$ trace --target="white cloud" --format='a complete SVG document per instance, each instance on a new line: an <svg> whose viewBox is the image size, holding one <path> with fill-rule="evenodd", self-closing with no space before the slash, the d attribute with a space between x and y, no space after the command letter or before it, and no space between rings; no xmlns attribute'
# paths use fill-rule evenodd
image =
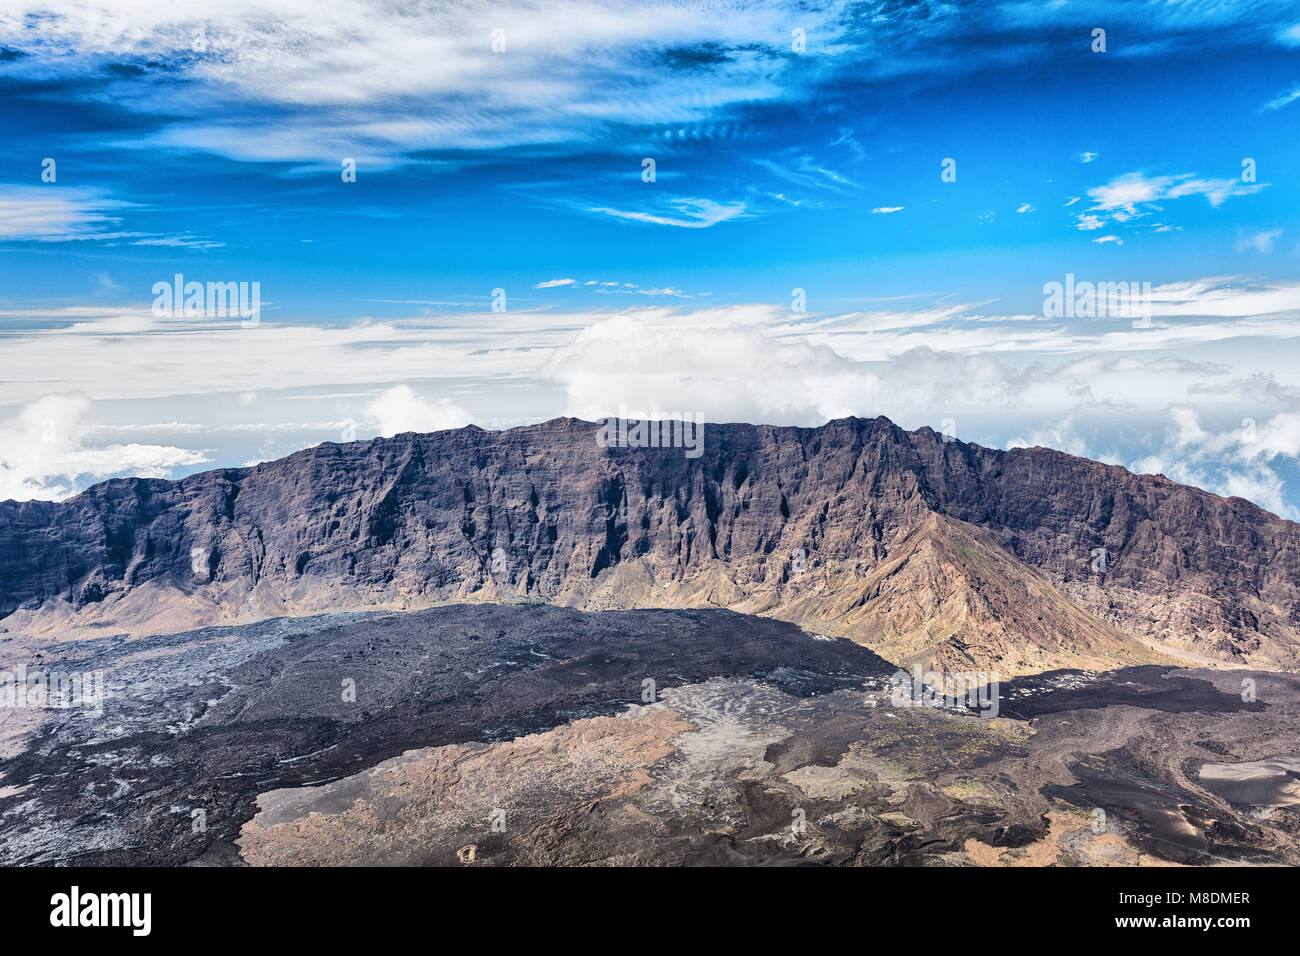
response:
<svg viewBox="0 0 1300 956"><path fill-rule="evenodd" d="M1130 173L1119 177L1107 184L1089 189L1087 193L1094 203L1091 209L1122 213L1128 216L1136 215L1136 204L1151 202L1161 198L1167 189L1173 182L1173 177L1161 177L1149 179L1140 173Z"/></svg>
<svg viewBox="0 0 1300 956"><path fill-rule="evenodd" d="M175 468L195 466L210 461L203 453L174 447L131 443L92 447L85 444L87 430L83 421L92 404L83 394L47 395L25 405L11 418L0 423L0 500L62 499L99 480L122 475L170 478Z"/></svg>
<svg viewBox="0 0 1300 956"><path fill-rule="evenodd" d="M905 208L901 206L895 206L891 207L876 207L872 209L872 214L889 214L899 212Z"/></svg>
<svg viewBox="0 0 1300 956"><path fill-rule="evenodd" d="M123 230L119 226L123 213L136 204L107 197L99 190L60 185L56 182L39 185L0 184L0 241L68 242L89 240L118 241L137 246L208 249L220 248L226 244L190 235L170 236ZM99 284L109 289L117 287L106 273L100 273Z"/></svg>
<svg viewBox="0 0 1300 956"><path fill-rule="evenodd" d="M615 316L628 314L653 327L683 329L733 325L762 329L770 336L824 345L857 360L883 360L922 346L963 353L1002 352L1076 354L1161 349L1253 338L1292 343L1300 333L1300 282L1263 283L1230 277L1161 284L1152 289L1152 315L1169 321L1147 330L1084 322L1076 327L1043 321L1042 315L981 311L978 304L956 304L910 310L792 314L788 304L757 303L686 309L645 307L628 310L467 312L416 319L360 320L325 325L278 322L265 316L256 328L240 328L238 321L153 317L146 304L133 310L81 308L0 313L0 348L23 359L10 365L0 383L0 404L25 404L52 390L83 392L93 400L164 400L175 396L217 394L259 393L259 403L273 400L266 383L285 393L308 388L388 387L391 383L464 380L494 383L494 388L529 378L552 350L569 345L580 330ZM628 295L670 291L617 282L612 287ZM164 409L151 420L164 421L174 413Z"/></svg>
<svg viewBox="0 0 1300 956"><path fill-rule="evenodd" d="M171 0L81 0L52 7L46 0L11 0L0 13L0 43L30 53L21 66L45 79L93 75L104 84L103 64L155 60L168 64L168 81L117 77L101 93L142 112L189 117L163 126L148 145L217 152L240 160L288 160L337 168L337 156L352 156L365 169L401 162L412 151L424 149L482 149L511 145L581 141L599 124L639 124L682 129L707 122L706 135L732 135L716 117L734 105L781 97L791 65L787 56L792 3L683 4L665 0L615 0L595 5L577 0L480 0L472 2L378 4L361 0L195 0L179 5ZM797 6L797 19L828 61L843 27L838 3ZM722 41L735 53L687 69L663 69L660 54ZM493 52L493 30L504 30L505 51ZM193 49L200 29L205 50Z"/></svg>
<svg viewBox="0 0 1300 956"><path fill-rule="evenodd" d="M704 228L745 215L746 203L738 202L721 204L709 199L693 198L671 200L668 204L678 215L663 215L637 211L627 211L604 207L594 207L590 211L628 220L687 228Z"/></svg>
<svg viewBox="0 0 1300 956"><path fill-rule="evenodd" d="M1006 448L1046 447L1061 451L1080 457L1093 457L1086 442L1076 431L1074 416L1068 415L1059 423L1047 423L1030 429L1026 432L1008 441Z"/></svg>
<svg viewBox="0 0 1300 956"><path fill-rule="evenodd" d="M1236 248L1239 253L1252 250L1261 253L1267 253L1272 251L1274 242L1284 231L1280 228L1269 230L1262 230L1253 234L1241 233L1238 238Z"/></svg>
<svg viewBox="0 0 1300 956"><path fill-rule="evenodd" d="M370 403L367 409L368 415L377 421L380 435L388 437L405 432L430 432L463 427L472 421L469 413L446 398L428 401L407 385L399 385L387 390Z"/></svg>
<svg viewBox="0 0 1300 956"><path fill-rule="evenodd" d="M1253 283L1230 277L1160 284L1152 289L1152 313L1159 316L1201 316L1226 318L1271 315L1282 315L1300 310L1300 283L1293 282ZM1254 334L1252 330L1237 326L1242 335Z"/></svg>
<svg viewBox="0 0 1300 956"><path fill-rule="evenodd" d="M756 164L771 173L806 189L817 191L824 190L840 193L861 188L860 185L837 171L826 168L809 155L790 149L782 152L778 160L764 158L756 160Z"/></svg>
<svg viewBox="0 0 1300 956"><path fill-rule="evenodd" d="M1237 179L1193 179L1181 177L1175 177L1178 182L1167 190L1164 198L1178 198L1191 195L1202 195L1208 200L1211 206L1218 207L1229 197L1253 194L1269 185L1265 183L1245 183Z"/></svg>
<svg viewBox="0 0 1300 956"><path fill-rule="evenodd" d="M809 425L847 414L886 415L909 427L957 419L960 437L997 445L1008 438L1037 439L1078 451L1070 436L1053 437L1043 424L1077 409L1154 416L1175 400L1211 410L1238 406L1261 422L1258 451L1238 457L1237 470L1262 480L1270 449L1290 456L1294 423L1271 417L1290 409L1284 389L1300 390L1294 343L1300 340L1300 282L1267 283L1231 277L1162 284L1151 289L1152 328L1134 329L1126 322L1063 322L934 295L945 304L913 309L792 313L788 302L683 308L655 305L618 310L473 312L398 320L296 325L265 318L256 329L202 317L158 319L143 305L135 310L87 308L0 313L0 348L20 356L0 383L0 402L21 406L56 388L111 400L70 451L128 438L153 444L109 446L111 458L69 455L59 466L23 464L12 475L55 475L29 482L24 491L58 495L71 488L71 470L102 474L114 465L157 474L204 458L174 446L197 434L220 464L270 458L323 439L340 440L345 420L361 423L360 435L456 427L469 422L519 424L567 412L589 418L615 411L619 405L705 413L706 418ZM1278 376L1275 392L1228 385L1266 370ZM1085 438L1113 460L1128 462L1144 456ZM617 280L607 289L631 295L660 291ZM1206 466L1203 487L1220 480Z"/></svg>
<svg viewBox="0 0 1300 956"><path fill-rule="evenodd" d="M1280 109L1300 98L1300 86L1281 94L1268 102L1261 108L1265 111L1271 111Z"/></svg>
<svg viewBox="0 0 1300 956"><path fill-rule="evenodd" d="M570 286L583 287L595 293L604 294L636 295L648 297L658 297L663 296L684 299L696 298L696 294L686 292L673 286L643 288L636 283L590 279L584 280L566 278L551 280L536 284L534 288L539 289ZM699 293L699 295L707 295L711 293Z"/></svg>
<svg viewBox="0 0 1300 956"><path fill-rule="evenodd" d="M222 248L227 244L223 242L206 239L189 235L156 237L135 239L132 244L140 246L154 246L174 248L188 248L206 250Z"/></svg>
<svg viewBox="0 0 1300 956"><path fill-rule="evenodd" d="M1202 195L1216 208L1231 197L1256 193L1268 185L1264 183L1245 183L1235 179L1199 179L1190 174L1149 177L1140 172L1133 172L1117 177L1108 183L1086 190L1093 204L1087 210L1076 217L1077 228L1085 230L1097 229L1110 222L1124 223L1149 214L1153 203L1195 195Z"/></svg>
<svg viewBox="0 0 1300 956"><path fill-rule="evenodd" d="M562 385L567 396L567 414L592 419L618 413L620 405L648 412L701 412L707 421L804 422L844 416L861 407L874 377L828 347L773 339L756 329L733 324L689 329L659 328L630 314L600 320L582 331L571 344L556 350L541 371Z"/></svg>
<svg viewBox="0 0 1300 956"><path fill-rule="evenodd" d="M1244 458L1270 460L1278 455L1290 458L1300 458L1300 411L1282 411L1260 424L1257 424L1249 435L1243 434L1241 453Z"/></svg>
<svg viewBox="0 0 1300 956"><path fill-rule="evenodd" d="M1281 516L1294 520L1300 519L1300 510L1288 501L1283 480L1268 463L1280 455L1294 459L1300 456L1300 413L1283 412L1258 425L1249 419L1226 429L1215 431L1202 427L1198 410L1182 404L1168 408L1169 424L1162 447L1131 464L1130 468L1141 473L1160 473L1175 481L1200 487L1221 495L1243 497Z"/></svg>
<svg viewBox="0 0 1300 956"><path fill-rule="evenodd" d="M102 237L111 233L119 218L114 214L129 204L108 199L97 191L64 186L55 183L36 186L0 185L0 240L66 241Z"/></svg>
<svg viewBox="0 0 1300 956"><path fill-rule="evenodd" d="M855 48L870 54L853 58L854 81L968 74L995 60L1000 65L1043 57L1043 26L1060 27L1059 3L998 5L986 27L995 34L1008 25L1022 32L1016 43L970 42L972 26L965 15L935 15L929 5L893 5L887 15L872 16L870 39L854 38L855 20L844 0L730 0L718 3L665 0L451 0L434 3L351 0L117 0L10 0L0 8L0 44L30 54L8 67L44 81L94 77L95 94L157 116L185 117L163 125L148 145L214 151L237 159L289 161L335 167L339 156L353 156L364 168L403 162L413 151L549 143L586 143L594 128L650 125L676 137L729 139L747 130L735 117L739 105L804 98L838 66L837 59ZM1268 29L1281 45L1294 42L1275 9L1239 2L1172 5L1144 11L1141 30L1156 38L1125 45L1130 55L1183 43L1196 34L1214 41L1234 23L1251 33ZM724 53L665 69L664 58L702 46ZM790 57L790 31L794 24L807 33L808 55ZM150 64L141 76L113 75L105 65ZM832 142L865 152L847 129ZM492 52L492 30L504 29L505 52ZM840 173L816 174L832 185Z"/></svg>

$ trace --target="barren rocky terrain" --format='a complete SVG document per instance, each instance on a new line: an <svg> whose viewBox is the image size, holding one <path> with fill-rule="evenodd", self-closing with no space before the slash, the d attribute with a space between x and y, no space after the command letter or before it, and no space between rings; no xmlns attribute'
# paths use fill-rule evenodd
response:
<svg viewBox="0 0 1300 956"><path fill-rule="evenodd" d="M343 610L408 609L458 602L541 602L582 608L721 607L788 620L860 642L892 660L960 670L997 664L1004 676L1067 667L1094 669L1149 663L1296 669L1300 664L1300 527L1250 504L1041 448L998 451L947 439L927 429L909 433L882 419L842 419L814 428L706 424L702 457L687 459L679 448L601 448L596 424L567 419L501 432L467 429L317 447L255 467L207 472L176 481L134 479L107 481L66 502L0 502L0 626L14 634L48 636L175 633L192 627Z"/></svg>
<svg viewBox="0 0 1300 956"><path fill-rule="evenodd" d="M109 693L101 714L43 709L29 722L6 723L8 754L0 765L0 862L8 864L435 864L475 866L538 864L1156 865L1300 862L1294 764L1300 731L1300 678L1287 674L1142 666L1100 672L1056 671L1000 684L995 717L956 700L909 706L893 667L854 642L811 633L787 623L715 610L588 612L544 606L469 605L394 614L327 615L132 639L103 638L23 649L12 639L1 645L34 668L104 670Z"/></svg>
<svg viewBox="0 0 1300 956"><path fill-rule="evenodd" d="M1245 503L1042 449L999 452L874 420L844 419L816 429L705 425L705 450L601 448L594 424L567 419L493 434L476 428L319 447L273 462L170 481L111 480L65 502L0 502L0 664L25 678L24 696L48 674L102 674L103 708L0 707L0 863L253 865L786 864L1024 865L1298 863L1300 683L1296 668L1300 527ZM974 674L984 699L932 693L951 677Z"/></svg>

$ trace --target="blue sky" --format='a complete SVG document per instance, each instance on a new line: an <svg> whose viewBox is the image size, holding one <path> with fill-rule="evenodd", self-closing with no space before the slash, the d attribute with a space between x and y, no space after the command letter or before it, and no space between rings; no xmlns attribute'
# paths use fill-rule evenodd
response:
<svg viewBox="0 0 1300 956"><path fill-rule="evenodd" d="M465 424L501 427L570 413L590 417L631 409L701 412L708 419L814 424L845 414L887 415L909 428L927 424L994 447L1039 443L1249 498L1288 517L1300 516L1300 227L1300 13L1289 3L364 3L353 0L31 4L17 0L0 13L0 115L7 147L0 156L0 497L60 497L112 474L172 475L277 456L320 441ZM224 316L154 316L152 287L179 272L192 281L259 282L263 313L254 328ZM1066 278L1152 284L1152 323L1136 329L1128 316L1047 317L1043 285ZM505 312L491 311L493 289L505 290ZM356 182L340 176L343 160L356 160ZM806 311L792 310L793 289L804 289ZM955 160L955 181L940 178L943 160ZM55 160L55 182L42 181L44 159ZM643 181L643 159L655 160L655 182Z"/></svg>

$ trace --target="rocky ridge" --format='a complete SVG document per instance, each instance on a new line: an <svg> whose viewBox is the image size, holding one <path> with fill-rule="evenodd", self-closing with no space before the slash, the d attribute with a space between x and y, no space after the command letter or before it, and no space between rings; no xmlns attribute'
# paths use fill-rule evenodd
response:
<svg viewBox="0 0 1300 956"><path fill-rule="evenodd" d="M877 420L848 418L812 428L735 424L706 425L703 455L689 459L680 448L604 448L596 440L599 425L567 418L496 433L469 428L313 448L249 468L214 470L175 481L127 479L104 482L65 502L0 502L0 627L32 637L167 633L192 627L329 611L418 608L453 602L542 602L580 608L719 607L784 619L857 640L894 661L960 668L1001 666L1009 674L1068 666L1095 669L1154 661L1293 669L1300 666L1300 527L1246 502L1041 448L994 450Z"/></svg>

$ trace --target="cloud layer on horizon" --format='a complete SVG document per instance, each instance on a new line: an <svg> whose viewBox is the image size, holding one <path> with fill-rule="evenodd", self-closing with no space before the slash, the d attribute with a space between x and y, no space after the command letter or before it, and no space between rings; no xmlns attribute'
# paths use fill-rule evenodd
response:
<svg viewBox="0 0 1300 956"><path fill-rule="evenodd" d="M318 442L480 424L522 423L567 414L594 420L622 409L699 413L708 420L814 425L835 417L885 415L908 427L952 425L960 438L1003 446L1034 442L1248 496L1281 514L1298 513L1276 465L1297 461L1300 373L1271 342L1288 346L1300 337L1300 285L1220 278L1169 284L1155 288L1152 327L1133 329L1131 320L1053 320L1026 314L997 314L988 303L846 313L802 313L762 304L694 308L651 306L580 313L512 312L316 325L263 320L256 328L202 317L158 318L146 310L60 310L5 315L4 345L25 355L24 370L0 385L0 400L10 409L4 486L9 497L61 497L90 481L120 473L164 474L208 463L219 434L242 434L243 463ZM42 448L33 424L71 393L58 453ZM95 422L94 405L131 406L134 419L159 422L153 430ZM224 423L202 412L188 426L173 417L176 407L210 408L214 402L234 410ZM1249 415L1258 423L1251 442L1232 440L1237 421ZM1219 424L1191 432L1180 424L1190 414ZM318 411L314 426L300 421L304 398ZM149 445L108 440L126 435L150 439ZM114 370L128 365L138 370L126 382Z"/></svg>

